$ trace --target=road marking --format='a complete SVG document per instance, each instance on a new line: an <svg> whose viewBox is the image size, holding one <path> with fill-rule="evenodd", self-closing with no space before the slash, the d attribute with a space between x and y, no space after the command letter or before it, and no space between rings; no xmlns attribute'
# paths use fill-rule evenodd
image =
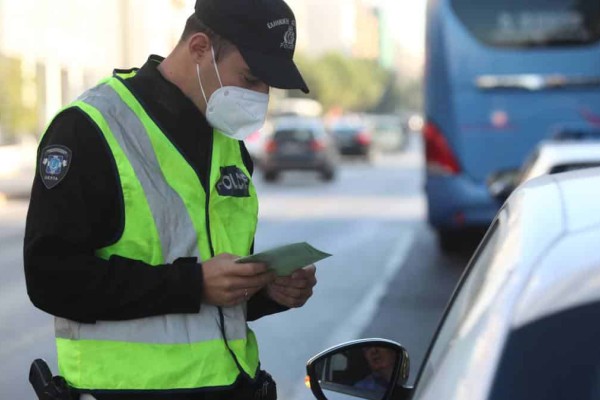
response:
<svg viewBox="0 0 600 400"><path fill-rule="evenodd" d="M377 310L380 303L383 299L393 278L397 275L404 265L404 262L413 244L418 231L414 230L413 231L400 236L394 247L394 251L383 269L382 277L361 301L358 306L355 312L338 327L325 343L325 348L329 348L352 340L358 339L360 334L364 331L372 319ZM296 389L292 393L292 399L297 400L304 400L312 398L312 392L303 384L299 384Z"/></svg>

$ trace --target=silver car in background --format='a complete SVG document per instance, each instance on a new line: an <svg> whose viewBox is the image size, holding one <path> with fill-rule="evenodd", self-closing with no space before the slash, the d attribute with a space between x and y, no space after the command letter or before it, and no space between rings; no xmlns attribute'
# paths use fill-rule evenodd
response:
<svg viewBox="0 0 600 400"><path fill-rule="evenodd" d="M600 140L563 140L550 139L541 141L520 169L503 171L493 175L488 180L488 187L492 195L501 202L505 201L513 190L520 185L530 180L541 176L587 168L600 167Z"/></svg>
<svg viewBox="0 0 600 400"><path fill-rule="evenodd" d="M559 141L549 140L541 143L527 161L522 170L518 184L520 184L537 177L547 174L553 174L585 168L597 167L600 166L600 141Z"/></svg>
<svg viewBox="0 0 600 400"><path fill-rule="evenodd" d="M465 271L450 302L413 387L407 386L409 366L408 352L400 345L379 339L364 340L342 345L324 352L310 360L307 366L311 389L317 398L324 400L326 391L375 400L392 399L430 400L451 399L462 400L599 399L600 393L600 253L597 249L600 239L600 169L594 168L541 177L527 182L514 192L499 212ZM357 367L356 360L363 359L372 348L395 351L394 369L379 375L379 384L386 382L383 386L356 387L359 382L373 383L377 380L351 374L350 368L364 368L367 361Z"/></svg>

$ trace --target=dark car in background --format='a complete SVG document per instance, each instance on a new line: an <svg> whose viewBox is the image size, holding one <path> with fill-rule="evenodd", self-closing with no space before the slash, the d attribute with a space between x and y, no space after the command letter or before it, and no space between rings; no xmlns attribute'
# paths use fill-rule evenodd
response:
<svg viewBox="0 0 600 400"><path fill-rule="evenodd" d="M346 121L342 120L332 124L330 128L335 140L339 153L346 156L358 156L370 161L372 154L372 146L373 142L372 138L372 134L367 124L359 120L353 121L355 120Z"/></svg>
<svg viewBox="0 0 600 400"><path fill-rule="evenodd" d="M272 134L266 142L262 167L265 181L275 181L284 171L316 171L324 181L330 181L334 179L337 159L338 154L333 141L324 124L319 118L305 117L285 117L274 121Z"/></svg>

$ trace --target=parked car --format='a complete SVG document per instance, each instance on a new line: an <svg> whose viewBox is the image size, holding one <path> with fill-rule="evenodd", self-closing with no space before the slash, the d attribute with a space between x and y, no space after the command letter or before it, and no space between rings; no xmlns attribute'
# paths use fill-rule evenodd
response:
<svg viewBox="0 0 600 400"><path fill-rule="evenodd" d="M542 141L528 158L523 167L517 170L506 170L492 175L488 181L488 187L492 195L500 202L504 202L516 187L531 179L547 174L552 174L585 168L600 167L600 140L573 140L568 138L559 140L555 139Z"/></svg>
<svg viewBox="0 0 600 400"><path fill-rule="evenodd" d="M341 155L358 156L370 161L372 154L372 134L366 123L361 120L341 120L332 124L331 130L336 142L338 150Z"/></svg>
<svg viewBox="0 0 600 400"><path fill-rule="evenodd" d="M319 118L301 117L286 117L275 121L272 136L267 140L262 165L265 181L275 181L282 172L294 170L309 171L317 171L323 180L330 181L335 177L337 154L333 141L326 129L324 124Z"/></svg>
<svg viewBox="0 0 600 400"><path fill-rule="evenodd" d="M427 353L413 387L406 385L409 374L409 356L407 350L397 343L379 339L371 339L347 343L321 353L310 360L307 365L310 386L317 399L325 399L325 393L335 392L368 399L412 399L526 400L599 399L600 394L600 252L595 250L600 240L600 169L595 168L536 178L519 187L500 210L460 280ZM366 360L372 348L380 349L380 354L393 348L393 369L389 369L389 356L380 356L374 363ZM375 368L380 371L373 380L367 376ZM359 380L368 384L357 389ZM353 367L362 372L353 376Z"/></svg>

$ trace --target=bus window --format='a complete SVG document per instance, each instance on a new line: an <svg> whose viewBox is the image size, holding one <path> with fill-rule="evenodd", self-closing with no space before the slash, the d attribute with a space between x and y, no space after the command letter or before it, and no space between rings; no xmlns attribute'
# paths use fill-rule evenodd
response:
<svg viewBox="0 0 600 400"><path fill-rule="evenodd" d="M467 28L477 39L491 46L506 47L537 47L583 45L594 43L600 41L600 0L481 0L477 1L467 0L452 0L452 6L457 16Z"/></svg>

